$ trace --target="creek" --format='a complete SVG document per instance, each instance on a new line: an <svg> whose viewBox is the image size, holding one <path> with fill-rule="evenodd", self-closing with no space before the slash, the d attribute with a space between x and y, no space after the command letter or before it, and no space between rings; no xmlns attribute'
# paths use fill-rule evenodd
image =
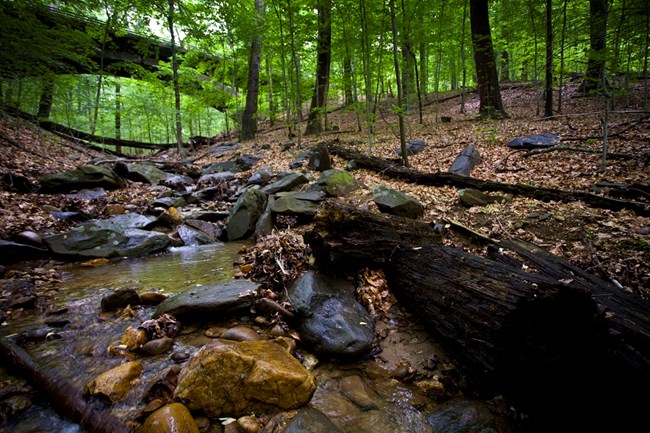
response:
<svg viewBox="0 0 650 433"><path fill-rule="evenodd" d="M234 278L235 270L233 264L239 257L239 252L244 244L234 242L197 247L174 248L164 253L140 258L116 260L102 266L92 267L73 264L64 266L61 284L48 295L52 305L63 311L55 318L66 325L52 326L52 315L32 313L11 321L0 330L2 336L14 338L41 330L49 335L45 340L21 344L40 368L53 374L62 382L81 390L86 383L101 373L124 362L124 357L108 355L109 346L118 344L126 328L151 318L154 307L139 306L127 314L117 315L101 313L101 298L119 288L135 288L138 292L157 291L172 295L195 286ZM408 366L420 369L435 360L445 360L446 355L427 333L398 308L394 308L388 317L377 323L377 330L382 336L379 353L375 358L350 362L319 360L313 370L319 385L310 404L328 415L344 432L369 433L428 433L433 432L425 417L437 404L436 400L416 386L393 379L395 371ZM32 407L11 423L0 427L1 432L84 433L82 428L60 416L50 406L42 394L36 393ZM126 400L110 406L112 414L125 421L134 419L143 408L142 397L161 372L174 364L169 353L149 357L136 357L142 362L145 372L139 384ZM187 330L175 339L173 351L183 350L191 353L210 340L204 335L207 328L245 325L264 332L254 319L244 313L212 323L182 324ZM0 379L6 378L7 373L0 370Z"/></svg>

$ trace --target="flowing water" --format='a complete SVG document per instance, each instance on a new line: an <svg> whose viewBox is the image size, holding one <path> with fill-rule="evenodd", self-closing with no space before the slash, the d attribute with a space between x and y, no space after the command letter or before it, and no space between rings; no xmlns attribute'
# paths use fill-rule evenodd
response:
<svg viewBox="0 0 650 433"><path fill-rule="evenodd" d="M128 326L137 325L151 317L154 307L136 307L130 315L115 316L100 313L101 298L117 288L135 288L138 292L159 291L172 295L198 285L233 279L235 271L233 263L239 256L240 242L197 247L172 249L162 254L134 259L115 260L104 266L89 267L76 264L67 266L63 272L61 285L50 297L54 306L65 307L67 311L56 317L70 320L63 328L50 327L52 315L31 315L12 321L1 330L2 335L15 339L18 334L42 330L50 336L45 341L24 344L26 349L41 368L55 373L61 382L71 384L78 390L99 374L124 362L124 358L106 354L109 346L117 344ZM426 412L435 407L435 401L413 386L391 379L390 372L404 362L412 365L440 354L440 350L424 331L410 324L407 317L396 317L382 324L385 337L379 362L368 360L347 365L322 362L313 370L320 384L310 404L325 413L346 432L365 433L431 433L431 428L426 422ZM63 418L37 398L34 405L12 425L0 427L0 431L47 433L51 432L82 433L81 428ZM123 419L131 419L143 408L140 399L157 374L173 364L168 353L152 357L140 358L145 372L140 384L127 400L112 406L112 412ZM174 349L194 352L205 338L202 331L213 324L198 325L195 334L176 337ZM217 326L246 323L255 326L250 318L243 316Z"/></svg>

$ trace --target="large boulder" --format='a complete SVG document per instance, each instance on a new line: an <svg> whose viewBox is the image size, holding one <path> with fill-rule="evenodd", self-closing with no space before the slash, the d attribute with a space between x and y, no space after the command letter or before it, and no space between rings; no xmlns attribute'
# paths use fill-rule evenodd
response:
<svg viewBox="0 0 650 433"><path fill-rule="evenodd" d="M315 353L336 358L346 358L364 355L370 350L374 335L374 322L363 306L356 301L354 285L344 280L330 278L316 271L310 270L297 280L290 289L288 294L298 318L301 338Z"/></svg>
<svg viewBox="0 0 650 433"><path fill-rule="evenodd" d="M43 240L54 253L65 256L96 257L134 257L148 254L165 249L170 243L170 239L166 234L142 229L153 222L156 218L133 214L125 214L106 220L95 220L86 222L66 232L47 237Z"/></svg>
<svg viewBox="0 0 650 433"><path fill-rule="evenodd" d="M316 379L307 369L282 346L272 341L250 341L234 342L223 340L216 340L214 344L204 346L189 359L179 374L174 397L183 401L190 410L202 410L210 417L232 416L237 417L256 412L296 409L308 403L316 389Z"/></svg>
<svg viewBox="0 0 650 433"><path fill-rule="evenodd" d="M112 170L104 167L89 165L84 165L72 170L43 176L39 180L40 185L39 192L48 193L67 193L74 190L89 189L100 187L106 189L118 189L126 186L125 181Z"/></svg>
<svg viewBox="0 0 650 433"><path fill-rule="evenodd" d="M378 185L373 190L373 200L381 212L409 218L416 219L422 216L424 212L424 207L419 201L404 193L382 185Z"/></svg>
<svg viewBox="0 0 650 433"><path fill-rule="evenodd" d="M233 207L227 220L224 230L227 240L231 241L246 238L254 232L256 223L264 211L267 203L267 194L255 188L249 188L241 195Z"/></svg>
<svg viewBox="0 0 650 433"><path fill-rule="evenodd" d="M290 192L282 192L277 194L271 208L273 212L281 214L290 214L297 215L314 216L318 210L318 203L325 198L325 194L318 191L301 192L292 191Z"/></svg>
<svg viewBox="0 0 650 433"><path fill-rule="evenodd" d="M251 307L253 300L253 296L261 286L251 281L238 279L200 286L191 288L167 299L160 303L154 313L154 318L167 314L177 317L197 317L203 314L208 314L212 316L216 314L230 312Z"/></svg>
<svg viewBox="0 0 650 433"><path fill-rule="evenodd" d="M313 191L321 191L332 197L337 197L344 196L360 188L360 186L356 179L349 173L343 170L335 169L331 169L323 172L312 188Z"/></svg>

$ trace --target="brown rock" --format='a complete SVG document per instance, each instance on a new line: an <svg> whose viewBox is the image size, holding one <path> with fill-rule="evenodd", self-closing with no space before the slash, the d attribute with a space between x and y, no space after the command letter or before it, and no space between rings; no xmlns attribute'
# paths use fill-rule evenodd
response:
<svg viewBox="0 0 650 433"><path fill-rule="evenodd" d="M111 404L124 399L132 388L137 378L141 375L143 368L140 362L136 361L132 361L120 365L101 374L86 385L85 390L89 394L99 398L108 403Z"/></svg>
<svg viewBox="0 0 650 433"><path fill-rule="evenodd" d="M256 341L264 339L256 331L248 327L244 326L236 326L226 330L221 334L220 338L228 340L241 341Z"/></svg>
<svg viewBox="0 0 650 433"><path fill-rule="evenodd" d="M173 345L173 339L168 337L164 337L152 340L142 345L140 349L140 353L147 355L157 355L165 352L169 350Z"/></svg>
<svg viewBox="0 0 650 433"><path fill-rule="evenodd" d="M309 402L316 388L316 378L281 346L271 341L255 341L233 342L218 340L211 345L203 347L189 359L181 371L174 397L185 401L190 410L201 409L210 417L227 416L242 416L255 412L273 409L291 409L300 407Z"/></svg>
<svg viewBox="0 0 650 433"><path fill-rule="evenodd" d="M182 403L170 403L151 414L146 420L142 428L142 433L199 433L198 427L188 409Z"/></svg>
<svg viewBox="0 0 650 433"><path fill-rule="evenodd" d="M137 351L141 346L147 342L146 333L143 329L141 329L131 326L129 326L126 330L120 342L120 344L126 345L127 349L131 351Z"/></svg>
<svg viewBox="0 0 650 433"><path fill-rule="evenodd" d="M140 295L140 300L143 305L157 305L169 297L169 296L163 293L159 292L145 292Z"/></svg>

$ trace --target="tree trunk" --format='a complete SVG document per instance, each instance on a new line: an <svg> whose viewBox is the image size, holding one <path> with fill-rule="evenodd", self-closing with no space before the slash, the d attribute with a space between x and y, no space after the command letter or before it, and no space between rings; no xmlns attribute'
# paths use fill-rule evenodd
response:
<svg viewBox="0 0 650 433"><path fill-rule="evenodd" d="M241 140L249 140L255 138L257 130L257 116L259 89L259 78L261 63L263 21L264 5L263 0L255 0L256 13L255 22L255 28L260 30L252 37L249 65L246 104L242 117Z"/></svg>
<svg viewBox="0 0 650 433"><path fill-rule="evenodd" d="M546 0L546 54L545 77L545 106L544 117L549 118L553 116L553 39L552 16L552 0Z"/></svg>
<svg viewBox="0 0 650 433"><path fill-rule="evenodd" d="M405 111L403 100L403 91L402 87L399 62L396 18L394 0L390 0L390 5L392 28L393 56L397 90L397 104L401 153L404 166L408 167L408 152L406 144L406 136L404 119Z"/></svg>
<svg viewBox="0 0 650 433"><path fill-rule="evenodd" d="M115 116L114 121L115 125L115 136L116 140L121 140L122 121L121 116L122 109L121 96L121 88L120 84L119 77L116 77L115 88ZM116 147L116 152L121 153L122 151L122 147L119 143Z"/></svg>
<svg viewBox="0 0 650 433"><path fill-rule="evenodd" d="M349 48L346 43L345 56L343 62L343 74L344 96L344 104L346 107L351 105L355 102L353 94L352 63L350 55Z"/></svg>
<svg viewBox="0 0 650 433"><path fill-rule="evenodd" d="M50 117L53 101L55 81L54 77L44 76L42 82L42 87L39 102L38 112L37 117L41 120L46 120Z"/></svg>
<svg viewBox="0 0 650 433"><path fill-rule="evenodd" d="M580 91L586 94L592 92L599 91L603 85L603 77L605 73L606 53L607 6L607 0L590 0L590 44L586 74L580 87Z"/></svg>
<svg viewBox="0 0 650 433"><path fill-rule="evenodd" d="M499 85L494 52L492 43L489 19L488 0L470 0L470 16L472 36L480 102L479 116L486 118L503 118L508 116L503 107Z"/></svg>
<svg viewBox="0 0 650 433"><path fill-rule="evenodd" d="M563 5L563 20L561 36L560 51L560 66L559 75L558 106L557 111L561 113L562 111L562 107L564 84L563 80L564 78L564 59L565 39L566 35L567 15L566 9L567 9L568 0L564 0Z"/></svg>
<svg viewBox="0 0 650 433"><path fill-rule="evenodd" d="M331 38L332 34L331 17L331 9L332 5L331 0L318 0L318 20L319 24L318 31L317 57L316 74L316 80L309 113L306 130L305 134L318 134L322 132L327 128L323 126L323 118L326 110L331 58Z"/></svg>
<svg viewBox="0 0 650 433"><path fill-rule="evenodd" d="M183 134L181 114L181 101L180 90L178 74L177 48L176 44L174 28L175 0L168 0L169 9L167 17L168 27L170 34L172 53L172 78L174 93L174 98L175 128L174 128L178 154L181 155L183 148L183 143L182 138Z"/></svg>

